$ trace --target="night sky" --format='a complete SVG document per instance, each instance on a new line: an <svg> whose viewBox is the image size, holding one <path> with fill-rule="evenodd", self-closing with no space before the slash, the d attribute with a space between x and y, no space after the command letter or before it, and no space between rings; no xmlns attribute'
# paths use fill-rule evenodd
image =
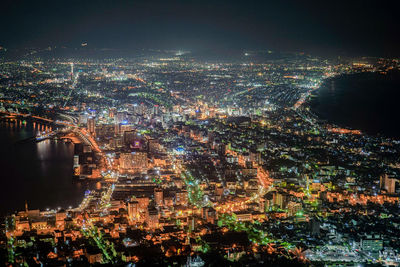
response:
<svg viewBox="0 0 400 267"><path fill-rule="evenodd" d="M395 56L399 56L400 39L399 24L396 14L399 10L388 1L275 1L217 1L199 0L165 1L63 1L3 0L1 3L0 30L0 45L10 48L58 46L78 47L82 42L88 42L88 47L103 48L121 48L125 49L138 48L203 50L212 49L264 49L332 54Z"/></svg>

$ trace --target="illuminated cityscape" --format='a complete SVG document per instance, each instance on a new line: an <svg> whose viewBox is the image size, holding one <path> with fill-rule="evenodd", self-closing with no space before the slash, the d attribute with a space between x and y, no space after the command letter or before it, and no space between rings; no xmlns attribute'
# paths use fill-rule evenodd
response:
<svg viewBox="0 0 400 267"><path fill-rule="evenodd" d="M0 126L20 131L32 126L33 134L13 143L13 148L29 144L34 148L50 144L70 147L68 171L70 182L80 188L78 205L55 207L53 202L44 207L34 204L32 208L27 196L17 210L6 209L0 229L0 259L8 266L90 266L95 265L144 266L400 266L400 139L337 124L321 118L315 111L315 102L324 87L339 91L340 78L367 74L387 78L400 72L400 59L392 57L324 56L311 53L260 49L242 50L233 57L208 59L189 50L159 49L143 49L130 56L111 55L97 58L98 50L90 48L90 42L84 41L76 48L50 46L45 49L22 49L22 56L9 56L3 47L0 62ZM18 188L6 188L14 194L30 185L19 184ZM21 169L28 162L17 162ZM14 179L6 172L4 179ZM71 50L72 56L62 55Z"/></svg>

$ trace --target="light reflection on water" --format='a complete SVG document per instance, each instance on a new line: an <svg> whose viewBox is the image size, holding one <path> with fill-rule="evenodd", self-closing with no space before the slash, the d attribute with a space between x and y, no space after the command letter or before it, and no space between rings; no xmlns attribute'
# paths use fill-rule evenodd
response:
<svg viewBox="0 0 400 267"><path fill-rule="evenodd" d="M9 213L14 211L23 209L26 200L31 209L37 208L44 209L47 207L52 208L74 206L78 205L88 185L77 182L72 179L73 154L74 148L73 144L67 144L62 141L48 140L37 143L33 141L17 142L34 136L36 132L46 130L46 125L33 122L22 123L20 119L11 123L0 119L0 184L0 214Z"/></svg>

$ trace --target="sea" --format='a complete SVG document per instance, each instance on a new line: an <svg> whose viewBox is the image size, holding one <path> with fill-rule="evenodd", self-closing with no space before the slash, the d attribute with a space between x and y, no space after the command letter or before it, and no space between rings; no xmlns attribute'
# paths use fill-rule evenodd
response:
<svg viewBox="0 0 400 267"><path fill-rule="evenodd" d="M314 95L310 103L311 109L319 118L329 123L344 127L361 130L364 133L374 136L380 136L400 139L400 72L393 71L385 74L373 72L368 72L353 74L342 75L326 80Z"/></svg>
<svg viewBox="0 0 400 267"><path fill-rule="evenodd" d="M42 210L75 207L82 201L85 192L89 186L83 182L73 180L73 165L74 145L60 140L45 140L40 142L30 139L40 132L50 128L51 126L31 121L20 120L8 121L0 118L0 215L4 216L20 210L24 210L26 202L29 209L38 209Z"/></svg>

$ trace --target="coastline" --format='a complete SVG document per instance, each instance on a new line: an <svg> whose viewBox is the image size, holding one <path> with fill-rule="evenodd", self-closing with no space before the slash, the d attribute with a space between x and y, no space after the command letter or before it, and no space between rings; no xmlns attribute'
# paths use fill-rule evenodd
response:
<svg viewBox="0 0 400 267"><path fill-rule="evenodd" d="M23 203L28 202L29 208L38 209L45 211L59 207L65 208L77 205L82 201L85 185L81 183L77 183L73 177L73 148L70 143L65 145L63 141L50 139L37 141L34 135L34 122L22 123L22 120L17 120L10 126L4 123L1 127L3 128L2 135L6 143L9 142L8 136L18 136L16 142L7 147L7 154L2 162L4 171L10 179L3 180L5 188L12 188L16 191L4 190L3 195L4 201L9 201L13 203L12 207L5 208L0 211L0 216L9 216L25 208ZM22 162L27 162L29 166L25 168L19 167ZM7 129L7 127L13 127L13 130ZM21 136L21 131L27 132ZM36 199L37 195L43 196ZM39 128L38 123L35 124Z"/></svg>
<svg viewBox="0 0 400 267"><path fill-rule="evenodd" d="M400 139L399 137L394 136L388 132L378 131L366 123L365 123L364 127L359 127L353 123L358 121L356 117L351 121L344 122L345 119L340 120L336 118L340 107L351 109L351 107L345 106L347 103L340 103L336 104L336 109L332 111L333 110L326 111L325 114L334 114L335 116L330 117L321 112L318 111L325 104L326 100L326 96L328 88L333 81L340 83L346 82L346 78L350 82L354 83L354 80L360 79L361 76L367 75L371 76L370 79L383 78L382 74L375 72L356 72L352 73L343 73L329 77L323 80L318 88L311 91L305 100L301 107L301 110L305 111L315 118L317 118L318 123L327 127L340 129L344 129L347 131L355 131L372 137L393 139L395 140ZM350 94L349 91L353 90L353 91L360 90L360 88L354 89L348 84L349 90L345 92L346 89L340 87L336 93L337 95L342 94ZM374 97L372 96L365 96L365 92L363 97ZM348 102L355 100L355 99L349 99Z"/></svg>

